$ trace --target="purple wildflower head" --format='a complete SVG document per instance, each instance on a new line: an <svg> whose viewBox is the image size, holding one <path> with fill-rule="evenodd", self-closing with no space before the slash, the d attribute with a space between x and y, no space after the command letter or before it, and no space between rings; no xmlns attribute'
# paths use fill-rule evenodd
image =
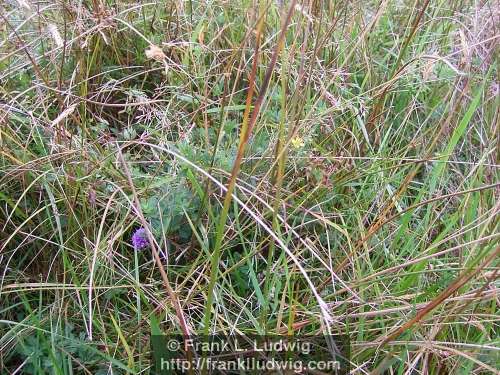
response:
<svg viewBox="0 0 500 375"><path fill-rule="evenodd" d="M141 227L142 228L137 229L132 236L132 244L135 250L141 250L149 246L149 242L147 237L145 228Z"/></svg>

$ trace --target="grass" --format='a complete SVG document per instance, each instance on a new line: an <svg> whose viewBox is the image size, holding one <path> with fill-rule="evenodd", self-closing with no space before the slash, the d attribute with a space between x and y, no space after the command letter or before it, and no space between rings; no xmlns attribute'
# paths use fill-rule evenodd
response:
<svg viewBox="0 0 500 375"><path fill-rule="evenodd" d="M496 374L498 366L499 141L498 24L500 9L494 1L407 0L403 1L177 1L127 2L123 1L41 2L18 0L0 4L0 370L6 374L149 374L151 333L347 334L351 340L352 374ZM149 249L138 251L130 244L133 232L144 226Z"/></svg>

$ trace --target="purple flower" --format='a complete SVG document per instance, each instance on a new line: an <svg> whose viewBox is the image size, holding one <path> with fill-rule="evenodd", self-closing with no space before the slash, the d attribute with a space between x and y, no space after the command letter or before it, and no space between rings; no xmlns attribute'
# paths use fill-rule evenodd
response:
<svg viewBox="0 0 500 375"><path fill-rule="evenodd" d="M132 244L135 250L141 250L149 246L149 242L147 237L145 228L141 227L142 228L137 229L132 236Z"/></svg>

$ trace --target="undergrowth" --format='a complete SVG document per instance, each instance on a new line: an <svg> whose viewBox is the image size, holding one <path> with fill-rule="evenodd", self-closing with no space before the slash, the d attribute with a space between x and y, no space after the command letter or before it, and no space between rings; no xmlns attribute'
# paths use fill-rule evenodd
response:
<svg viewBox="0 0 500 375"><path fill-rule="evenodd" d="M352 374L446 374L497 373L498 364L498 127L498 4L493 1L231 1L159 0L148 2L98 0L77 2L16 0L0 3L0 372L7 374L148 374L150 362L149 336L153 328L165 333L347 334L351 340ZM147 235L146 249L133 248L132 235L142 227Z"/></svg>

